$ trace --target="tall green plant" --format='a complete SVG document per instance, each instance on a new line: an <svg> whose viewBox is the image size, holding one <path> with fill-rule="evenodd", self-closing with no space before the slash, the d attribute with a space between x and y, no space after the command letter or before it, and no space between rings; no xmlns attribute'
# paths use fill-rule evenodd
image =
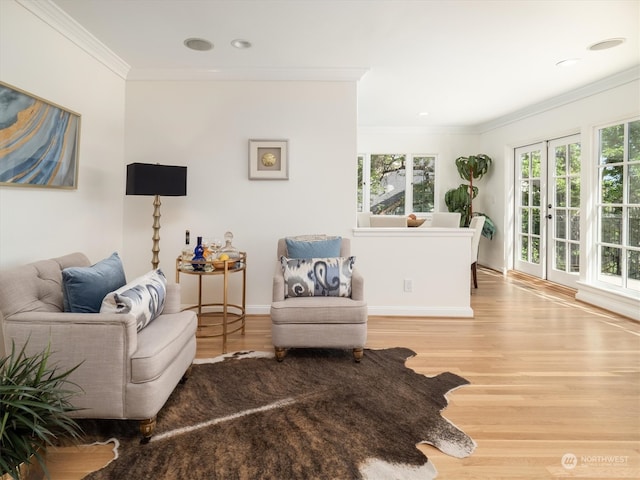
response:
<svg viewBox="0 0 640 480"><path fill-rule="evenodd" d="M7 473L14 479L20 479L20 464L33 462L34 457L48 476L42 453L47 446L52 444L52 440L61 435L77 439L81 428L68 414L76 409L70 404L69 399L78 392L79 388L68 380L68 376L78 367L59 373L57 368L49 368L50 347L35 355L27 356L25 346L18 352L13 344L11 353L0 360L0 475Z"/></svg>
<svg viewBox="0 0 640 480"><path fill-rule="evenodd" d="M460 184L457 188L447 191L445 195L445 202L450 212L459 212L461 215L461 226L468 226L473 214L473 208L472 204L473 200L478 194L478 188L473 185L474 179L481 179L484 175L488 173L492 163L492 159L484 153L467 157L460 157L455 160L455 164L458 172L461 178L469 182L468 184Z"/></svg>

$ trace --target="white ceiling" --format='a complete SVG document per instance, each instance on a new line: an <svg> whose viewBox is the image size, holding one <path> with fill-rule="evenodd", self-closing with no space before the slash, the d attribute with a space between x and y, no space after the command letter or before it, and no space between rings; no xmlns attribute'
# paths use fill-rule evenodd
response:
<svg viewBox="0 0 640 480"><path fill-rule="evenodd" d="M129 65L128 79L176 78L265 79L312 79L335 80L358 78L358 125L365 126L441 127L446 126L466 127L488 123L530 106L638 66L640 62L640 0L459 0L50 0ZM191 51L182 44L188 37L201 37L214 43L214 49L205 52ZM627 40L615 49L588 51L590 45L617 36ZM235 50L229 43L238 37L252 42L252 49ZM555 63L568 58L581 59L573 68L558 68Z"/></svg>

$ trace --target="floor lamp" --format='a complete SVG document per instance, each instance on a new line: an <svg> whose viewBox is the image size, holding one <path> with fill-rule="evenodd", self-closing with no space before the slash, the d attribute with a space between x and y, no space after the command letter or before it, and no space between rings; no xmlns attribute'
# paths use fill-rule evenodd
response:
<svg viewBox="0 0 640 480"><path fill-rule="evenodd" d="M152 266L154 270L158 268L159 263L160 217L160 196L187 196L187 167L155 164L133 163L127 166L126 195L139 195L154 196L153 229Z"/></svg>

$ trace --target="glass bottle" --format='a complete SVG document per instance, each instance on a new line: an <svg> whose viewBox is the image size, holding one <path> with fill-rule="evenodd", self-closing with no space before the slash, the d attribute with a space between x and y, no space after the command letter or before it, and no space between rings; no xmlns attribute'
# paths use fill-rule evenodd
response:
<svg viewBox="0 0 640 480"><path fill-rule="evenodd" d="M191 260L193 256L193 249L190 244L190 231L186 229L185 234L185 244L182 249L181 256L181 260L184 262L182 263L187 262Z"/></svg>
<svg viewBox="0 0 640 480"><path fill-rule="evenodd" d="M192 260L194 262L202 262L200 263L192 263L193 269L196 271L200 271L204 270L204 263L205 259L204 254L204 248L202 244L202 238L200 235L197 239L197 244L194 250L194 254Z"/></svg>
<svg viewBox="0 0 640 480"><path fill-rule="evenodd" d="M233 236L232 232L228 231L224 234L225 246L220 249L219 255L226 254L228 255L230 259L239 258L239 250L232 245Z"/></svg>

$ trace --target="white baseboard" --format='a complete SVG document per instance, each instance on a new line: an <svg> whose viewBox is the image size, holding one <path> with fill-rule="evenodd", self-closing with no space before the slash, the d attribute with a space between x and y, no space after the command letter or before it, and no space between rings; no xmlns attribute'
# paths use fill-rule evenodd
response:
<svg viewBox="0 0 640 480"><path fill-rule="evenodd" d="M640 322L640 299L631 297L583 283L578 282L578 290L575 297L576 299L616 313Z"/></svg>

